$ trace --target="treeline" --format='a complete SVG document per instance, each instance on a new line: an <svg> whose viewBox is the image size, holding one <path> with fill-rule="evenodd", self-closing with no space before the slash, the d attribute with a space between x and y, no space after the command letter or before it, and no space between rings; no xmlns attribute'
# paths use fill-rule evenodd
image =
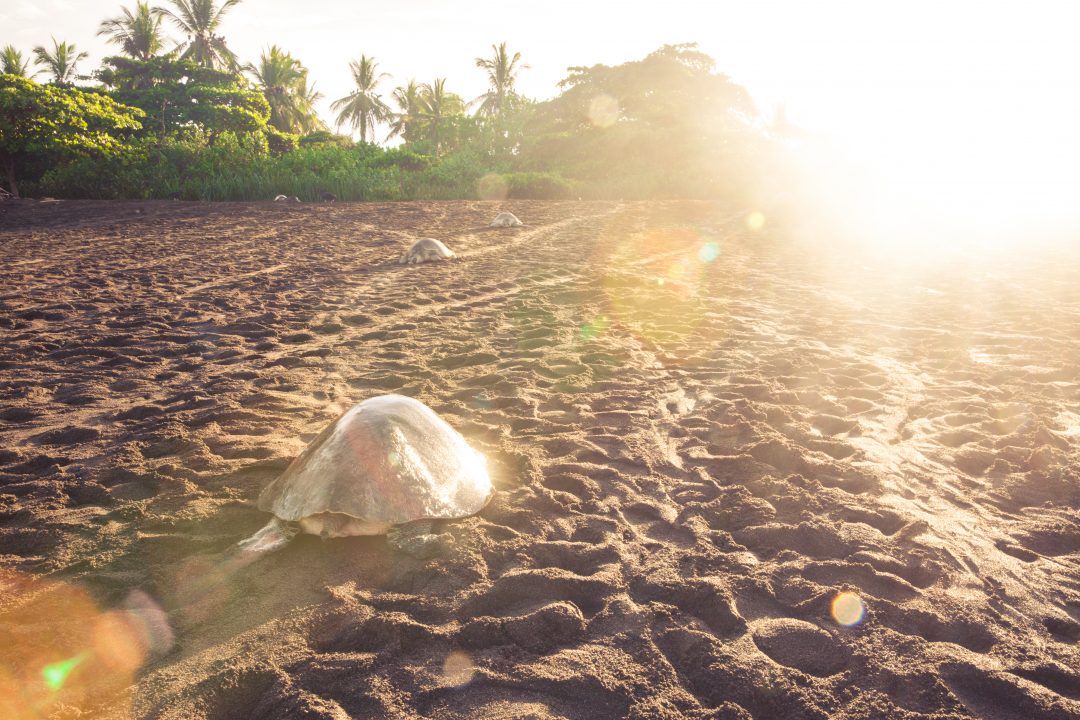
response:
<svg viewBox="0 0 1080 720"><path fill-rule="evenodd" d="M273 45L253 64L242 65L219 35L223 17L239 0L172 0L169 8L152 8L145 1L102 23L99 31L122 50L89 75L78 75L77 64L86 58L71 42L33 49L35 61L48 77L47 84L35 81L29 61L11 45L0 51L0 181L13 193L72 198L181 198L207 200L261 200L284 194L312 201L329 192L344 200L532 197L555 198L739 197L755 187L767 139L747 91L715 71L714 61L691 45L665 46L641 60L617 66L571 67L556 98L538 103L521 96L514 87L523 62L502 43L475 62L488 78L489 91L470 102L449 90L445 77L426 83L411 81L384 94L379 87L386 77L373 58L363 56L350 63L354 91L332 103L336 129L349 128L360 139L332 132L313 111L319 96L302 62ZM178 28L184 39L166 53L165 24ZM398 148L378 145L400 137Z"/></svg>

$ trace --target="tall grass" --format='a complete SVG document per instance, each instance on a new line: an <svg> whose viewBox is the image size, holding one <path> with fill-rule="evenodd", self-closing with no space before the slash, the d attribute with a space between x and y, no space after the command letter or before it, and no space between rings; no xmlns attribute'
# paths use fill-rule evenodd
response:
<svg viewBox="0 0 1080 720"><path fill-rule="evenodd" d="M282 193L306 201L318 201L324 193L333 193L341 201L428 199L476 199L481 177L491 174L490 161L478 152L459 152L437 161L400 149L387 150L370 144L344 144L339 141L303 144L280 154L269 153L264 145L246 138L221 135L211 145L202 137L132 145L109 157L80 158L49 170L36 182L27 183L28 193L78 199L162 199L178 193L182 199L210 201L267 201ZM574 185L552 172L507 173L503 175L509 197L561 198L575 196Z"/></svg>
<svg viewBox="0 0 1080 720"><path fill-rule="evenodd" d="M128 199L165 199L177 193L185 200L220 201L250 201L271 200L278 194L293 195L305 202L320 200L323 193L334 193L340 201L400 200L448 200L476 198L478 181L489 173L483 155L463 151L436 162L403 149L389 150L366 144L344 146L338 142L304 145L280 154L269 153L265 146L226 135L217 137L211 146L201 137L129 146L107 157L83 158L49 169L39 180L26 183L28 194L50 195L56 198L111 200ZM568 181L552 173L510 173L504 175L509 194L515 198L566 198L575 192Z"/></svg>

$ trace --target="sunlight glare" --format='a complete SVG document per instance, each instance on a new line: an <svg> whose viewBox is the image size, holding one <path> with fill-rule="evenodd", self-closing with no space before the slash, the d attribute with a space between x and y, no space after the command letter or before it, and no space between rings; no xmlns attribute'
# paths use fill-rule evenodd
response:
<svg viewBox="0 0 1080 720"><path fill-rule="evenodd" d="M614 98L605 94L601 94L592 99L588 112L589 121L596 127L601 128L606 128L614 125L618 119L620 111L618 101Z"/></svg>
<svg viewBox="0 0 1080 720"><path fill-rule="evenodd" d="M916 0L902 14L871 4L788 9L792 28L804 21L814 28L805 38L789 32L776 40L789 49L812 40L829 48L815 57L813 67L797 68L774 91L783 102L785 127L777 129L799 166L799 211L815 214L811 225L873 245L931 258L956 246L1014 250L1037 240L1060 241L1080 227L1080 135L1074 131L1080 119L1080 96L1073 89L1078 52L1071 35L1080 14L1070 3L1042 3L1020 10L962 0L944 5ZM841 32L821 22L822 15L845 16L844 27L861 30Z"/></svg>
<svg viewBox="0 0 1080 720"><path fill-rule="evenodd" d="M584 324L579 330L579 338L582 340L588 340L596 337L600 335L607 329L610 324L606 316L601 316L593 320Z"/></svg>
<svg viewBox="0 0 1080 720"><path fill-rule="evenodd" d="M506 180L501 174L490 173L479 178L477 191L478 195L483 200L494 201L505 200L508 194L508 186Z"/></svg>
<svg viewBox="0 0 1080 720"><path fill-rule="evenodd" d="M837 623L846 627L850 627L860 624L865 614L865 607L861 598L853 592L840 592L833 600L831 606L831 615Z"/></svg>
<svg viewBox="0 0 1080 720"><path fill-rule="evenodd" d="M82 654L69 659L49 664L42 669L42 677L51 690L56 691L62 688L70 674L86 659L86 655Z"/></svg>
<svg viewBox="0 0 1080 720"><path fill-rule="evenodd" d="M443 664L442 675L444 686L460 687L470 682L475 674L476 667L469 655L461 651L453 651L448 655Z"/></svg>
<svg viewBox="0 0 1080 720"><path fill-rule="evenodd" d="M718 244L714 242L707 242L698 250L698 258L704 263L710 263L716 260L720 255L720 248Z"/></svg>
<svg viewBox="0 0 1080 720"><path fill-rule="evenodd" d="M746 219L746 227L752 231L757 232L763 229L766 221L764 214L759 211L754 211L749 213Z"/></svg>

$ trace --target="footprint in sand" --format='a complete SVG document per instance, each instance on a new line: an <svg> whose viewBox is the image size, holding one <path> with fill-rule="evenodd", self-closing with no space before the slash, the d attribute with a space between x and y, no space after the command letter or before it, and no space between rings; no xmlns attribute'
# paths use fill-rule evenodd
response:
<svg viewBox="0 0 1080 720"><path fill-rule="evenodd" d="M761 651L775 662L823 678L841 672L848 664L848 652L840 642L826 631L811 623L791 618L760 620L753 625L751 634L755 644Z"/></svg>
<svg viewBox="0 0 1080 720"><path fill-rule="evenodd" d="M507 636L517 645L527 650L538 653L568 645L583 637L585 630L585 620L581 610L574 603L567 601L556 601L524 615L503 619L503 628Z"/></svg>

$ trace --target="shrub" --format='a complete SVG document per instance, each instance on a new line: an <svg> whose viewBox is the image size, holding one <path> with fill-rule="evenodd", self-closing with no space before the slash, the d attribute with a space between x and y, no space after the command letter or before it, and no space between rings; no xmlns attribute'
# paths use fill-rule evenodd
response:
<svg viewBox="0 0 1080 720"><path fill-rule="evenodd" d="M310 133L299 138L299 147L306 147L326 144L346 149L354 147L355 144L350 137L323 130Z"/></svg>
<svg viewBox="0 0 1080 720"><path fill-rule="evenodd" d="M272 126L268 125L265 131L268 147L270 152L276 155L281 155L296 150L299 144L299 136L297 135L280 131Z"/></svg>
<svg viewBox="0 0 1080 720"><path fill-rule="evenodd" d="M577 196L577 185L556 173L550 172L520 172L503 175L503 179L507 183L508 197L518 199L567 199Z"/></svg>

